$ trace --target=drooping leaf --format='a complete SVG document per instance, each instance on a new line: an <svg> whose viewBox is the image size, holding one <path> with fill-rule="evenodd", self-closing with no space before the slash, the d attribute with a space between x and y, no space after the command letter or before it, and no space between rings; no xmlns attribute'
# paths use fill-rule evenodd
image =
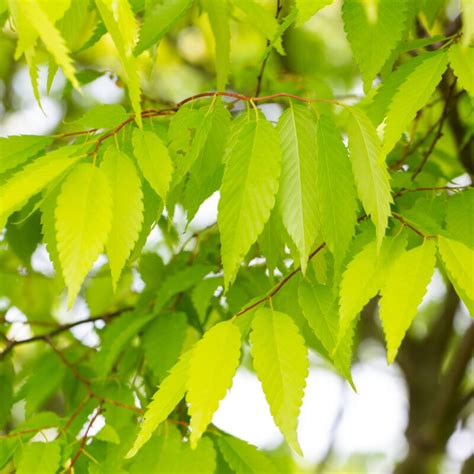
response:
<svg viewBox="0 0 474 474"><path fill-rule="evenodd" d="M274 420L289 444L301 456L301 449L298 442L296 432L298 415L302 401L306 378L308 374L308 355L304 341L295 324L288 315L266 308L262 308L257 311L252 323L252 331L250 335L251 349L255 370L260 380Z"/></svg>
<svg viewBox="0 0 474 474"><path fill-rule="evenodd" d="M442 76L446 69L448 61L448 56L445 50L429 54L408 76L406 80L398 89L391 103L387 114L384 132L383 147L384 154L390 152L398 141L404 131L415 117L417 112L425 105L435 90Z"/></svg>
<svg viewBox="0 0 474 474"><path fill-rule="evenodd" d="M298 15L297 26L300 26L308 20L313 16L320 10L326 6L334 2L332 0L296 0L296 6L298 10Z"/></svg>
<svg viewBox="0 0 474 474"><path fill-rule="evenodd" d="M6 423L9 419L14 400L13 396L14 390L14 384L15 374L11 360L7 359L0 362L0 399L2 402L0 405L0 428L3 428Z"/></svg>
<svg viewBox="0 0 474 474"><path fill-rule="evenodd" d="M126 120L128 116L124 108L117 104L100 104L87 111L78 121L82 125L87 128L95 129L106 128L111 128Z"/></svg>
<svg viewBox="0 0 474 474"><path fill-rule="evenodd" d="M434 270L436 246L433 241L426 240L423 244L401 254L392 265L381 290L380 309L380 317L382 322L387 344L387 359L389 363L393 362L404 336L417 312L418 307L422 300Z"/></svg>
<svg viewBox="0 0 474 474"><path fill-rule="evenodd" d="M175 25L178 20L184 16L193 4L193 0L165 0L164 2L158 3L151 3L145 15L140 31L140 38L134 52L137 56L155 43L159 42L166 33Z"/></svg>
<svg viewBox="0 0 474 474"><path fill-rule="evenodd" d="M334 364L338 371L353 385L350 369L352 354L352 345L353 331L347 331L340 345L336 348L338 335L339 323L339 318L337 296L333 294L329 286L313 283L308 280L301 280L298 291L298 299L304 315L316 336L331 357Z"/></svg>
<svg viewBox="0 0 474 474"><path fill-rule="evenodd" d="M389 267L404 249L406 245L406 240L401 236L396 238L392 237L385 238L380 249L375 241L370 242L358 253L354 257L347 266L343 274L339 292L340 316L340 321L338 341L340 342L350 327L353 321L368 302L376 295L383 285Z"/></svg>
<svg viewBox="0 0 474 474"><path fill-rule="evenodd" d="M60 461L60 446L58 441L44 443L40 442L34 442L27 445L21 450L21 454L16 471L19 474L30 474L34 472L45 474L56 474Z"/></svg>
<svg viewBox="0 0 474 474"><path fill-rule="evenodd" d="M280 176L281 156L276 132L270 123L262 117L248 122L239 130L238 135L230 151L222 183L218 214L218 221L221 237L225 285L226 289L234 281L239 266L243 258L262 231L274 205Z"/></svg>
<svg viewBox="0 0 474 474"><path fill-rule="evenodd" d="M23 169L15 174L2 185L0 187L0 193L2 197L0 201L0 217L7 217L13 212L18 209L31 197L37 193L72 166L82 157L78 156L71 156L79 149L74 146L60 148L51 152L26 165Z"/></svg>
<svg viewBox="0 0 474 474"><path fill-rule="evenodd" d="M230 28L229 24L230 18L230 6L228 0L206 0L202 3L208 14L214 37L216 61L217 83L217 89L223 92L228 81L229 66L230 60Z"/></svg>
<svg viewBox="0 0 474 474"><path fill-rule="evenodd" d="M138 333L154 316L149 314L145 315L131 312L119 317L111 323L107 325L101 342L101 350L95 356L95 366L97 373L100 377L104 377L108 375L120 354Z"/></svg>
<svg viewBox="0 0 474 474"><path fill-rule="evenodd" d="M407 0L380 0L376 2L361 0L344 0L342 10L345 30L364 82L364 91L369 92L373 80L389 57L392 51L402 38L405 24L405 17L407 10Z"/></svg>
<svg viewBox="0 0 474 474"><path fill-rule="evenodd" d="M230 321L225 321L213 326L196 345L192 354L189 367L189 378L186 385L188 392L186 398L189 405L189 414L191 418L190 426L191 432L190 439L191 447L195 447L211 420L214 413L217 409L219 404L232 384L232 379L237 369L240 358L241 337L240 330Z"/></svg>
<svg viewBox="0 0 474 474"><path fill-rule="evenodd" d="M125 264L138 238L143 220L143 193L141 189L141 182L136 170L135 166L128 156L114 147L109 147L105 153L101 168L108 180L112 194L112 220L110 232L106 245L106 249L112 276L112 285L115 290Z"/></svg>
<svg viewBox="0 0 474 474"><path fill-rule="evenodd" d="M275 207L271 213L270 217L258 239L258 243L262 253L266 260L266 265L269 270L271 275L280 261L285 257L285 230L279 213L279 209Z"/></svg>
<svg viewBox="0 0 474 474"><path fill-rule="evenodd" d="M200 322L202 323L206 320L206 315L209 305L214 294L219 286L222 285L223 281L221 277L215 278L207 278L203 280L195 286L192 292L191 297L194 306L198 314Z"/></svg>
<svg viewBox="0 0 474 474"><path fill-rule="evenodd" d="M316 188L322 234L337 263L341 261L354 234L356 219L356 195L353 177L347 151L343 143L340 133L331 119L322 114L317 123L316 149L317 153L317 175Z"/></svg>
<svg viewBox="0 0 474 474"><path fill-rule="evenodd" d="M377 135L375 128L369 118L358 108L349 108L350 113L347 130L351 164L359 196L367 214L371 216L376 228L377 240L380 245L384 236L390 213L390 205L393 201L391 196L390 179L380 141Z"/></svg>
<svg viewBox="0 0 474 474"><path fill-rule="evenodd" d="M156 134L152 132L135 129L133 133L133 141L134 153L137 159L138 164L145 178L157 194L165 201L170 185L173 169L173 165L166 146Z"/></svg>
<svg viewBox="0 0 474 474"><path fill-rule="evenodd" d="M61 188L55 213L56 220L57 246L63 275L68 291L68 306L71 307L88 272L103 249L108 237L112 221L112 197L109 182L102 170L92 164L84 163L77 166L68 176Z"/></svg>
<svg viewBox="0 0 474 474"><path fill-rule="evenodd" d="M474 209L474 189L468 189L460 193L449 197L447 205L446 220L446 229L451 237L455 240L459 241L472 248L474 248L474 220L465 216L471 216Z"/></svg>
<svg viewBox="0 0 474 474"><path fill-rule="evenodd" d="M460 43L456 43L449 48L449 56L450 64L456 76L461 87L465 89L472 98L474 98L474 46L470 47L466 47ZM473 12L474 14L474 7Z"/></svg>
<svg viewBox="0 0 474 474"><path fill-rule="evenodd" d="M245 442L237 438L224 435L218 438L217 443L222 454L225 460L236 474L255 474L275 472L276 468L271 459L252 445Z"/></svg>
<svg viewBox="0 0 474 474"><path fill-rule="evenodd" d="M472 46L474 42L474 0L461 0L461 5L463 28L463 35L462 42L464 46Z"/></svg>
<svg viewBox="0 0 474 474"><path fill-rule="evenodd" d="M438 248L449 275L453 278L459 286L466 294L469 299L474 300L474 274L473 270L474 266L474 249L458 241L447 238L443 236L438 236Z"/></svg>
<svg viewBox="0 0 474 474"><path fill-rule="evenodd" d="M50 137L27 135L20 135L18 136L11 136L4 138L0 138L0 174L1 174L22 164L32 157L33 157L46 148L52 141Z"/></svg>
<svg viewBox="0 0 474 474"><path fill-rule="evenodd" d="M316 185L317 179L316 144L316 123L308 108L300 105L291 105L281 116L278 127L282 153L282 165L281 178L278 197L278 203L283 223L298 250L301 268L305 273L308 257L313 248L319 229L318 209Z"/></svg>
<svg viewBox="0 0 474 474"><path fill-rule="evenodd" d="M170 371L168 376L164 379L147 408L137 437L132 448L127 454L127 458L133 457L149 439L162 422L166 420L169 415L184 396L186 389L186 382L187 382L192 351L192 349L181 356L179 360Z"/></svg>
<svg viewBox="0 0 474 474"><path fill-rule="evenodd" d="M177 361L182 350L186 335L187 325L187 318L185 313L166 313L156 316L144 330L143 339L143 348L148 365L152 370L156 377L161 381Z"/></svg>

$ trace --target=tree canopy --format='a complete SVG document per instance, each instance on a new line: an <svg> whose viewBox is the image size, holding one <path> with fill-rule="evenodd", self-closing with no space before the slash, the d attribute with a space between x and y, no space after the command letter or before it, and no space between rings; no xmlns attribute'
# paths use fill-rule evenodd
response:
<svg viewBox="0 0 474 474"><path fill-rule="evenodd" d="M312 353L356 388L350 369L361 341L370 337L386 345L387 363L398 362L407 381L411 409L407 432L409 451L398 472L433 472L458 421L464 417L473 392L467 369L474 337L473 323L454 324L461 303L474 315L474 192L473 188L474 1L462 0L460 8L445 0L0 0L0 76L4 116L15 109L15 71L27 67L35 100L43 110L49 93L63 103L63 116L49 133L0 137L0 336L0 471L17 473L296 472L293 457L302 454L297 434L298 420ZM257 373L274 421L289 445L280 451L265 452L213 426L212 419L241 363ZM125 92L120 102L92 104L87 90L103 77ZM420 315L419 309L435 271L446 284L446 297ZM216 221L196 227L196 216L218 195ZM35 263L41 251L51 262L41 268ZM77 328L89 328L86 337Z"/></svg>

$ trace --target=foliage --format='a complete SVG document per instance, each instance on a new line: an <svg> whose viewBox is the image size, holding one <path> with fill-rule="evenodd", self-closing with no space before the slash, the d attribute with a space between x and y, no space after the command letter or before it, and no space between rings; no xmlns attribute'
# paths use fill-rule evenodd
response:
<svg viewBox="0 0 474 474"><path fill-rule="evenodd" d="M212 419L245 355L249 353L275 422L293 451L302 455L297 436L297 423L310 363L308 349L319 355L354 387L350 363L357 351L359 315L378 294L380 319L386 342L388 363L393 363L412 325L436 268L472 312L474 308L474 269L473 189L453 182L461 176L470 181L474 173L472 157L473 45L472 2L462 1L463 27L448 18L447 3L400 0L289 1L225 0L64 0L58 1L0 0L0 21L6 41L11 41L11 62L25 60L39 107L44 101L38 66L48 64L48 90L61 70L65 77L64 99L70 101L100 75L104 65L93 61L107 47L118 85L129 91L125 106L100 104L81 111L73 109L55 134L0 137L0 277L3 346L0 361L0 469L19 472L286 472L290 467L212 425ZM149 79L189 25L205 32L215 57L204 62L207 80L195 94L170 105L169 97L153 98ZM294 52L313 48L304 42L308 24L328 12L342 21L353 56L344 67L322 62L318 72ZM216 224L195 230L193 220L202 204L218 190L220 197ZM255 42L259 57L250 66L234 45L248 34ZM23 312L30 335L18 340L9 330L14 309ZM45 244L54 272L38 271L33 254ZM90 324L98 343L79 338L73 328ZM365 96L333 95L340 88L350 92L361 79ZM70 319L84 300L90 314L83 319ZM186 237L177 221L184 216ZM38 435L53 427L54 435ZM71 313L60 309L65 300ZM17 414L24 405L25 419Z"/></svg>

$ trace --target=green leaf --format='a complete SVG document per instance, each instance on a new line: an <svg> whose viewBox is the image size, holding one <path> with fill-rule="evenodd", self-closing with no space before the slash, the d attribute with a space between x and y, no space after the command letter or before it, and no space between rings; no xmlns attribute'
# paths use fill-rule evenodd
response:
<svg viewBox="0 0 474 474"><path fill-rule="evenodd" d="M134 153L137 159L138 165L144 176L155 192L165 201L169 190L173 171L173 165L166 146L156 134L152 132L135 129L133 133L133 141Z"/></svg>
<svg viewBox="0 0 474 474"><path fill-rule="evenodd" d="M99 104L87 111L78 121L82 125L87 128L94 129L111 128L124 121L128 118L128 116L124 108L117 104Z"/></svg>
<svg viewBox="0 0 474 474"><path fill-rule="evenodd" d="M84 163L78 165L68 176L64 182L57 200L56 215L57 246L63 275L68 291L68 306L71 307L88 272L102 251L107 240L111 226L112 218L112 199L110 187L107 178L102 170L91 164Z"/></svg>
<svg viewBox="0 0 474 474"><path fill-rule="evenodd" d="M269 457L252 445L241 440L227 435L223 435L217 438L219 449L225 460L236 474L258 474L275 472L276 468Z"/></svg>
<svg viewBox="0 0 474 474"><path fill-rule="evenodd" d="M52 142L52 138L43 136L23 135L21 136L11 136L4 138L0 138L0 174L1 174L22 164L32 157L33 157L43 150Z"/></svg>
<svg viewBox="0 0 474 474"><path fill-rule="evenodd" d="M304 315L317 338L322 344L330 356L336 368L349 382L353 386L350 369L352 354L352 345L353 331L347 331L340 345L337 348L339 323L338 303L337 298L328 286L312 283L308 280L301 280L298 291L298 299Z"/></svg>
<svg viewBox="0 0 474 474"><path fill-rule="evenodd" d="M270 217L258 239L258 243L262 253L265 258L267 267L270 271L270 275L273 275L273 272L282 259L286 256L285 251L285 230L279 213L277 208L274 208L271 213Z"/></svg>
<svg viewBox="0 0 474 474"><path fill-rule="evenodd" d="M233 377L239 364L240 357L241 337L240 330L230 321L224 321L212 327L196 345L193 350L191 357L189 369L189 378L186 385L188 392L186 398L189 405L188 411L191 418L190 427L191 432L190 439L191 447L195 448L199 440L206 429L218 407L219 403L224 397L227 391L231 386Z"/></svg>
<svg viewBox="0 0 474 474"><path fill-rule="evenodd" d="M381 0L374 2L363 0L343 0L342 14L344 22L344 27L356 61L359 67L364 83L364 90L368 92L375 77L380 71L392 52L400 41L404 32L407 9L407 0Z"/></svg>
<svg viewBox="0 0 474 474"><path fill-rule="evenodd" d="M193 4L193 0L166 0L158 4L152 3L146 12L140 31L140 38L134 52L137 56L155 43L159 42L163 37L187 12Z"/></svg>
<svg viewBox="0 0 474 474"><path fill-rule="evenodd" d="M307 107L299 105L291 105L281 116L278 126L282 155L282 166L278 200L279 207L284 225L298 250L301 268L305 273L308 257L312 250L319 231L319 226L316 184L317 180L316 139L316 124L313 116Z"/></svg>
<svg viewBox="0 0 474 474"><path fill-rule="evenodd" d="M417 112L425 105L434 92L442 76L446 69L448 61L448 56L445 50L429 54L408 76L406 80L398 89L392 100L387 114L384 132L383 149L384 154L388 154L393 148L405 130L415 117Z"/></svg>
<svg viewBox="0 0 474 474"><path fill-rule="evenodd" d="M380 141L373 125L369 118L360 109L348 107L350 113L347 129L349 149L353 172L359 196L366 212L370 216L376 228L377 240L380 246L385 234L390 214L390 205L393 201L391 196L390 177L386 165Z"/></svg>
<svg viewBox="0 0 474 474"><path fill-rule="evenodd" d="M79 88L79 84L75 76L75 69L69 54L68 48L63 38L51 19L43 10L41 4L34 0L22 0L14 2L23 10L23 14L27 17L29 22L43 42L48 50L54 58L57 64L62 68L65 75L75 88Z"/></svg>
<svg viewBox="0 0 474 474"><path fill-rule="evenodd" d="M73 145L70 147L64 147L49 153L26 165L23 169L12 176L2 185L0 185L0 193L2 197L0 201L0 217L7 217L16 210L22 207L28 199L40 191L47 185L62 174L79 160L81 156L71 157L79 149Z"/></svg>
<svg viewBox="0 0 474 474"><path fill-rule="evenodd" d="M119 54L125 73L131 102L135 113L135 119L140 128L142 123L141 112L141 104L140 81L136 59L133 55L133 49L135 45L138 34L138 25L128 0L122 0L118 2L114 2L110 0L95 0L97 8L108 31L111 36Z"/></svg>
<svg viewBox="0 0 474 474"><path fill-rule="evenodd" d="M456 43L450 47L448 52L450 64L457 78L460 86L465 89L472 98L474 98L474 47L466 47L460 43Z"/></svg>
<svg viewBox="0 0 474 474"><path fill-rule="evenodd" d="M402 253L392 265L381 290L380 309L380 318L382 322L387 344L387 360L391 364L395 358L401 343L417 312L433 273L436 261L435 255L436 251L436 244L430 240L426 240L422 245Z"/></svg>
<svg viewBox="0 0 474 474"><path fill-rule="evenodd" d="M242 260L256 240L270 216L271 211L275 203L275 197L278 190L278 180L280 175L281 157L277 133L271 124L261 116L256 120L252 120L240 128L230 150L224 174L218 211L218 222L221 235L222 250L222 258L224 270L225 287L228 288L235 278Z"/></svg>
<svg viewBox="0 0 474 474"><path fill-rule="evenodd" d="M465 46L472 46L474 42L474 0L461 0L461 6L463 29L463 33L462 44Z"/></svg>
<svg viewBox="0 0 474 474"><path fill-rule="evenodd" d="M317 200L319 207L322 234L331 252L335 256L336 263L340 263L346 252L355 231L356 215L356 195L354 183L347 151L343 143L340 133L330 118L322 114L317 123L317 136L316 140L317 160L317 179L315 187L317 192Z"/></svg>
<svg viewBox="0 0 474 474"><path fill-rule="evenodd" d="M5 425L10 418L10 415L14 400L13 396L15 375L12 363L8 358L0 362L0 400L2 401L0 405L0 429L3 429Z"/></svg>
<svg viewBox="0 0 474 474"><path fill-rule="evenodd" d="M177 361L182 350L185 341L187 328L187 317L185 313L167 313L156 316L144 330L143 339L143 348L148 365L151 369L158 380L162 380Z"/></svg>
<svg viewBox="0 0 474 474"><path fill-rule="evenodd" d="M222 285L223 281L221 277L213 277L209 278L206 278L197 284L192 291L191 297L193 305L195 308L201 323L204 323L211 300L218 287Z"/></svg>
<svg viewBox="0 0 474 474"><path fill-rule="evenodd" d="M449 197L447 205L446 220L446 229L451 237L455 240L459 241L472 248L474 248L474 220L465 216L471 216L474 208L474 189L468 189L460 193Z"/></svg>
<svg viewBox="0 0 474 474"><path fill-rule="evenodd" d="M473 271L474 265L474 249L460 242L442 236L438 236L438 248L449 275L465 293L470 300L474 300L474 275Z"/></svg>
<svg viewBox="0 0 474 474"><path fill-rule="evenodd" d="M296 26L300 26L306 22L320 10L330 4L335 0L296 0L296 6L298 10L298 20Z"/></svg>
<svg viewBox="0 0 474 474"><path fill-rule="evenodd" d="M228 80L230 57L230 28L229 24L230 18L230 8L228 0L204 0L203 5L208 14L211 27L214 35L216 62L217 80L217 90L224 91Z"/></svg>
<svg viewBox="0 0 474 474"><path fill-rule="evenodd" d="M304 341L292 319L285 314L266 308L262 308L257 311L252 323L252 331L250 335L251 351L257 376L260 380L274 420L289 444L301 456L301 449L297 439L296 428L309 366L307 349L305 346Z"/></svg>
<svg viewBox="0 0 474 474"><path fill-rule="evenodd" d="M35 442L27 445L22 448L20 457L16 471L19 474L29 474L33 473L50 474L55 474L58 469L60 461L60 447L58 441L45 443L39 442Z"/></svg>
<svg viewBox="0 0 474 474"><path fill-rule="evenodd" d="M183 397L185 393L192 352L192 349L181 356L180 360L174 366L170 371L168 376L164 379L147 408L137 437L132 448L127 454L127 458L133 457L150 438L153 433L159 426L169 415Z"/></svg>
<svg viewBox="0 0 474 474"><path fill-rule="evenodd" d="M342 277L339 294L340 300L340 322L338 344L342 339L351 326L351 324L364 307L378 292L384 284L384 280L390 265L404 249L406 245L405 239L401 237L395 238L386 236L379 251L377 242L373 241L364 246L362 250L354 256L347 266Z"/></svg>
<svg viewBox="0 0 474 474"><path fill-rule="evenodd" d="M204 437L200 442L196 449L191 449L190 444L188 443L181 443L181 450L179 464L177 471L178 474L187 473L200 473L211 474L216 472L216 451L213 443L208 437Z"/></svg>
<svg viewBox="0 0 474 474"><path fill-rule="evenodd" d="M110 232L106 246L112 277L112 284L114 291L126 262L139 236L143 220L143 193L141 189L141 182L134 164L128 156L114 147L109 147L106 152L100 168L108 179L112 194L112 220Z"/></svg>
<svg viewBox="0 0 474 474"><path fill-rule="evenodd" d="M131 341L139 332L154 316L149 314L144 316L140 313L130 312L119 317L107 325L102 338L100 351L95 356L94 367L99 377L106 377L112 369L114 364L121 353Z"/></svg>

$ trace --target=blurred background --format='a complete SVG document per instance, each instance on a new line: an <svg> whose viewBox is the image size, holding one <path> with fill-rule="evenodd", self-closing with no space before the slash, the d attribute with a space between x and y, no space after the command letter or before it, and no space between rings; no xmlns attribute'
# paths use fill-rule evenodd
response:
<svg viewBox="0 0 474 474"><path fill-rule="evenodd" d="M316 354L311 353L311 369L299 422L299 432L304 458L296 460L298 470L310 472L392 472L396 463L407 457L409 447L404 432L417 417L412 411L421 409L413 401L416 378L425 375L435 377L440 364L436 367L422 353L431 349L426 344L435 344L434 331L443 335L442 318L450 317L451 325L444 328L446 339L438 344L450 344L449 333L462 334L470 320L467 310L457 299L441 274L435 273L406 344L417 348L420 356L411 359L410 364L420 364L411 369L397 363L387 367L378 321L373 316L375 304L369 306L362 320L353 369L353 376L357 393ZM59 71L47 93L48 67L46 63L38 69L42 110L34 98L27 66L13 62L14 42L12 32L6 24L0 36L0 136L24 134L47 135L77 129L76 120L95 104L129 104L120 77L120 66L111 39L106 35L94 46L80 53L82 94L72 89ZM341 96L362 97L362 85L344 32L340 14L340 1L322 10L302 27L287 31L284 42L286 55L271 54L263 81L262 93L277 92L283 81L287 91L304 92L320 97ZM141 71L145 109L148 105L174 103L193 94L212 89L214 77L212 36L207 18L196 11L180 23L179 27L163 39L155 52L142 54ZM214 425L261 448L279 451L283 439L273 422L260 385L254 373L242 366L235 377L233 386L214 417ZM265 43L258 31L237 17L232 24L231 64L234 90L249 94L253 93ZM165 260L195 232L215 222L218 197L217 193L205 202L188 228L183 213L177 212L174 218L177 242L171 245L161 229L155 228L148 239L145 250L158 253ZM463 464L474 452L474 417L467 412L455 423L441 466L444 473L460 472ZM9 308L4 317L10 338L23 338L31 334L25 315L33 307L39 307L50 296L25 292L20 297L22 303L10 307L6 298L0 298L0 310ZM60 321L71 321L92 314L86 299L79 299L70 313L63 302L53 308L54 317ZM31 265L35 273L49 277L53 271L45 247L40 244L33 253ZM0 295L5 295L8 284L8 248L2 236L1 240ZM74 336L91 346L97 344L96 326L86 325L74 330ZM453 21L459 13L459 2L451 1L445 4L445 21ZM261 107L270 120L276 121L281 111L278 105L266 105ZM133 291L139 291L144 287L138 273L133 273ZM466 184L468 177L459 175L457 184ZM443 25L435 25L432 34L441 32ZM98 272L105 261L98 260L95 268ZM273 8L273 2L260 2L268 8ZM437 384L431 384L426 390L434 390Z"/></svg>

